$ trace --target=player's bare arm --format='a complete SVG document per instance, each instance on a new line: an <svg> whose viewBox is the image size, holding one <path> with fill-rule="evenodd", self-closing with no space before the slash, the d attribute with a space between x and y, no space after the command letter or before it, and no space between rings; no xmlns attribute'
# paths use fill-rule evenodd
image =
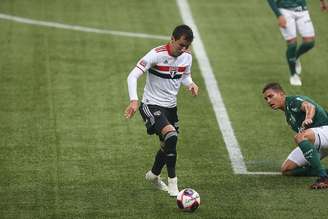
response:
<svg viewBox="0 0 328 219"><path fill-rule="evenodd" d="M306 101L305 101L302 103L301 110L305 112L306 114L304 121L302 122L302 126L305 128L312 124L313 122L313 118L315 114L315 109L314 105Z"/></svg>

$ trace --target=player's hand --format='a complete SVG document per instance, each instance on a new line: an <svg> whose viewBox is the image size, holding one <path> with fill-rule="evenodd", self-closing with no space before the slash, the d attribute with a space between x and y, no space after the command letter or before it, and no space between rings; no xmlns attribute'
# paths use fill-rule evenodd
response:
<svg viewBox="0 0 328 219"><path fill-rule="evenodd" d="M320 5L321 11L326 12L328 12L328 7L327 3L323 0L324 1L320 1Z"/></svg>
<svg viewBox="0 0 328 219"><path fill-rule="evenodd" d="M124 113L125 118L130 119L134 115L138 108L138 101L136 100L131 100L129 105L126 109Z"/></svg>
<svg viewBox="0 0 328 219"><path fill-rule="evenodd" d="M280 15L278 18L278 23L279 27L284 28L288 27L287 26L287 22L284 16Z"/></svg>
<svg viewBox="0 0 328 219"><path fill-rule="evenodd" d="M188 90L191 91L192 96L197 96L198 94L199 87L194 83L192 83L192 84L188 86Z"/></svg>
<svg viewBox="0 0 328 219"><path fill-rule="evenodd" d="M304 130L310 126L313 122L313 120L312 119L308 119L306 117L302 123L302 126L303 130Z"/></svg>

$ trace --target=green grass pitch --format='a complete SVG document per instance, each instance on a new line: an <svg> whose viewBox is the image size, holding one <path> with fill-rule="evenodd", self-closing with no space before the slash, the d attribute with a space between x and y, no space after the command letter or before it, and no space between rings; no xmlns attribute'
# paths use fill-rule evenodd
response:
<svg viewBox="0 0 328 219"><path fill-rule="evenodd" d="M316 178L292 178L268 175L235 175L204 84L196 58L193 64L193 79L200 85L200 95L194 99L184 88L180 90L178 103L181 133L179 137L177 171L180 189L190 186L199 192L202 206L193 214L179 212L174 199L163 192L155 191L144 179L144 175L151 165L158 146L157 137L147 136L139 114L129 121L123 117L123 112L129 101L126 80L128 74L140 57L153 47L166 43L166 40L137 38L77 31L20 23L0 18L0 218L59 218L283 218L328 218L327 191L312 191L307 188ZM288 83L288 70L284 56L285 46L277 26L277 22L266 1L261 0L236 1L232 0L188 0L216 78L234 130L249 171L279 171L280 165L295 145L282 113L272 111L265 105L261 93L262 86L269 81L279 81L289 94L306 94L328 108L327 90L328 70L327 56L328 44L327 13L320 13L319 1L308 1L310 12L317 34L316 47L302 58L304 84L301 88L290 87ZM110 30L169 36L173 28L182 22L175 0L93 0L56 1L44 0L0 0L0 13L29 19ZM141 97L145 76L139 82L139 95Z"/></svg>

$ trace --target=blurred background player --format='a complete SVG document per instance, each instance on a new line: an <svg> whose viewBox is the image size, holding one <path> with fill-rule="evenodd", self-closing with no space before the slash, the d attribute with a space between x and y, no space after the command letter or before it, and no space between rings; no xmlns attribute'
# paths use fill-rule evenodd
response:
<svg viewBox="0 0 328 219"><path fill-rule="evenodd" d="M307 52L314 47L315 37L315 33L314 29L308 10L307 5L305 0L267 0L271 8L277 17L278 19L278 24L283 37L286 40L287 44L286 56L290 72L290 84L294 86L301 86L302 82L300 77L301 69L300 56ZM328 11L327 3L323 0L320 0L320 6L322 11ZM297 30L302 38L302 44L297 48Z"/></svg>
<svg viewBox="0 0 328 219"><path fill-rule="evenodd" d="M297 134L293 137L298 147L293 150L283 164L281 168L283 175L304 176L319 176L319 179L315 183L311 185L311 189L321 189L328 188L328 177L325 169L319 160L327 156L328 150L328 114L326 110L310 98L305 96L286 96L281 86L277 83L269 83L263 88L262 92L267 103L272 109L276 110L278 109L284 111L287 123Z"/></svg>
<svg viewBox="0 0 328 219"><path fill-rule="evenodd" d="M179 25L174 30L171 37L171 41L167 44L154 48L147 53L144 57L140 59L136 66L130 73L128 77L128 86L130 101L129 105L125 111L125 118L131 118L138 108L137 81L140 76L147 71L147 79L145 84L143 97L139 109L141 115L145 123L148 135L156 134L159 136L160 144L160 148L156 154L152 169L147 172L145 178L149 181L154 184L156 188L168 192L170 196L177 196L178 192L177 179L175 170L177 155L176 148L178 137L178 129L177 100L177 96L181 83L187 87L193 96L198 96L198 87L192 80L191 75L192 55L187 51L193 40L193 33L190 27L186 25ZM160 175L162 169L166 164L168 175L168 186L161 180Z"/></svg>

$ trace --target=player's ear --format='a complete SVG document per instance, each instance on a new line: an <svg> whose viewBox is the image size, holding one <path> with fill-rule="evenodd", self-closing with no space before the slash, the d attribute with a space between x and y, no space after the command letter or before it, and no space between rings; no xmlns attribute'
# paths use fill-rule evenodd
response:
<svg viewBox="0 0 328 219"><path fill-rule="evenodd" d="M173 37L175 36L171 36L171 41L173 42L177 40Z"/></svg>

